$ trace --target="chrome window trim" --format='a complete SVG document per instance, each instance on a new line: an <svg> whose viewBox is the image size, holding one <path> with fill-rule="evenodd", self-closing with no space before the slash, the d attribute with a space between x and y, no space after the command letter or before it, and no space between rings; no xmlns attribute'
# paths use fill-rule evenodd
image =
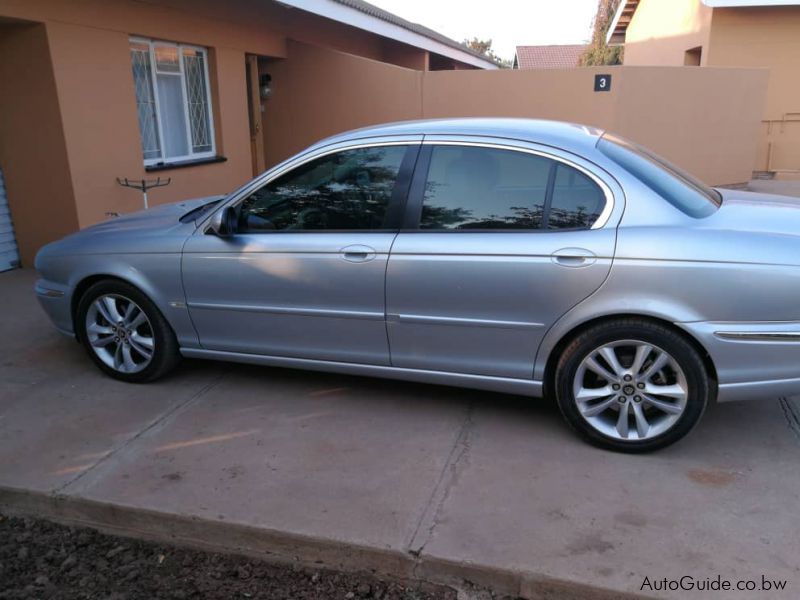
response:
<svg viewBox="0 0 800 600"><path fill-rule="evenodd" d="M365 148L392 146L411 146L420 144L423 136L414 136L416 139L391 140L379 142L366 142L362 141L350 144L341 145L337 144L333 147L326 146L297 157L277 166L274 171L270 171L252 180L249 185L241 190L233 197L211 212L198 227L196 232L202 230L203 234L207 233L212 216L224 208L230 206L236 206L242 202L255 190L267 185L287 172L317 159L340 152ZM340 234L343 230L336 230ZM381 230L380 232L385 232L390 230ZM367 232L373 230L363 230Z"/></svg>
<svg viewBox="0 0 800 600"><path fill-rule="evenodd" d="M754 331L750 332L738 331L715 331L714 334L717 338L728 340L747 342L777 342L800 343L800 331Z"/></svg>
<svg viewBox="0 0 800 600"><path fill-rule="evenodd" d="M422 145L443 145L477 147L515 151L530 154L559 162L575 169L592 179L602 190L606 200L605 205L598 218L588 230L601 229L608 223L614 208L615 200L614 195L609 185L594 173L588 169L566 158L544 151L516 145L491 142L479 141L436 139L423 139ZM555 229L546 231L556 232L559 230Z"/></svg>

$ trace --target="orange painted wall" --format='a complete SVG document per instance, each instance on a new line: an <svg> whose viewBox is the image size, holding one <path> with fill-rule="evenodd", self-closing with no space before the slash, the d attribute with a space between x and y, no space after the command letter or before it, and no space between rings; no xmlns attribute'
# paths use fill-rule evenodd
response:
<svg viewBox="0 0 800 600"><path fill-rule="evenodd" d="M703 47L701 66L706 66L709 39L713 9L702 4L700 0L641 0L627 29L624 54L624 64L632 66L677 66L684 65L685 52L691 48Z"/></svg>
<svg viewBox="0 0 800 600"><path fill-rule="evenodd" d="M270 61L260 68L272 76L272 95L264 104L264 137L267 166L272 165L324 137L350 129L390 121L419 118L423 73L309 45L290 41L288 47L288 58Z"/></svg>
<svg viewBox="0 0 800 600"><path fill-rule="evenodd" d="M582 123L614 131L648 146L712 184L747 182L750 177L768 73L761 69L672 68L666 67L600 67L559 70L431 71L417 72L299 43L289 43L288 58L263 67L273 76L273 95L265 104L265 144L269 166L323 137L349 129L395 120L469 116L503 116L553 119ZM594 75L601 72L613 74L611 92L593 92Z"/></svg>
<svg viewBox="0 0 800 600"><path fill-rule="evenodd" d="M50 64L48 42L44 26L0 23L0 81L3 89L0 95L0 167L4 172L11 213L22 258L25 264L31 264L33 254L43 244L74 231L78 228L72 185L54 75Z"/></svg>
<svg viewBox="0 0 800 600"><path fill-rule="evenodd" d="M4 163L24 264L30 264L37 247L67 232L103 220L107 212L129 212L142 206L140 193L117 186L115 177L143 178L172 177L172 185L152 192L151 204L227 192L252 177L244 58L249 52L263 57L259 67L272 75L273 96L264 103L263 131L268 166L321 138L347 129L389 121L438 116L503 115L569 120L606 127L645 143L714 184L747 180L753 145L749 137L762 109L758 88L764 85L764 73L757 70L709 70L707 78L690 75L690 69L615 68L612 92L599 94L592 91L593 69L541 71L422 71L421 57L348 29L259 0L222 3L211 0L160 0L156 3L128 0L0 0L0 17L42 21L19 39L4 33L0 44L16 38L16 47L0 56L0 67L8 75L1 80L19 82L19 94L2 95L0 160ZM218 152L229 159L222 163L150 173L143 168L128 44L130 34L208 46ZM380 63L389 55L414 69ZM291 40L310 37L327 48ZM333 45L371 58L334 51ZM57 215L43 226L41 214Z"/></svg>
<svg viewBox="0 0 800 600"><path fill-rule="evenodd" d="M319 45L419 69L427 67L427 53L367 32L263 0L219 1L215 0L0 0L0 23L24 21L39 25L24 41L19 37L9 38L10 25L2 25L4 49L0 61L6 75L2 82L15 81L15 95L0 94L2 143L6 157L2 161L11 194L23 264L31 265L36 250L43 244L73 230L104 220L109 212L129 212L143 206L140 192L117 186L116 177L141 178L170 177L173 183L150 193L151 205L192 197L228 192L245 181L252 175L245 75L245 54L279 58L287 55L287 38L309 40ZM194 44L209 48L209 70L218 154L225 155L227 162L149 173L145 172L141 151L128 41L131 35ZM59 216L50 225L35 224L31 218L48 212ZM46 157L52 177L42 178L42 159ZM336 86L336 79L323 74L319 78ZM337 127L345 127L351 122L343 115ZM394 85L387 81L386 103ZM58 123L45 129L38 124ZM22 187L24 194L13 193Z"/></svg>
<svg viewBox="0 0 800 600"><path fill-rule="evenodd" d="M800 6L756 7L732 9L716 8L714 12L710 43L709 64L724 66L764 67L769 69L770 74L764 118L766 122L762 124L756 169L767 170L768 149L771 145L771 158L769 166L771 170L793 170L800 176Z"/></svg>
<svg viewBox="0 0 800 600"><path fill-rule="evenodd" d="M797 73L800 62L800 6L708 8L698 0L642 0L627 30L624 59L625 65L683 65L685 50L703 45L702 66L767 68L770 74L762 123L758 135L753 170L794 171L794 176L800 176L800 78Z"/></svg>
<svg viewBox="0 0 800 600"><path fill-rule="evenodd" d="M79 222L82 227L106 219L106 212L129 212L142 208L141 192L117 186L116 177L141 178L172 177L171 185L151 192L150 199L153 204L196 196L224 193L238 186L250 176L250 148L243 51L219 46L213 50L213 72L210 77L216 84L212 99L215 110L215 129L220 143L218 152L227 157L227 162L152 173L145 173L141 152L133 80L131 76L128 35L120 32L60 23L48 23L47 27L75 194L77 200Z"/></svg>

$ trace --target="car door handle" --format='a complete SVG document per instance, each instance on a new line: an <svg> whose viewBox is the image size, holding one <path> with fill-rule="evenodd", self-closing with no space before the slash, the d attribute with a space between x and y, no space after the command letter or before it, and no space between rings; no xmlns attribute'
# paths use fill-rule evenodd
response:
<svg viewBox="0 0 800 600"><path fill-rule="evenodd" d="M551 260L555 263L561 266L575 268L588 266L596 262L597 256L592 252L586 249L580 248L563 248L551 254Z"/></svg>
<svg viewBox="0 0 800 600"><path fill-rule="evenodd" d="M341 255L344 260L355 263L362 262L368 262L374 259L376 255L375 249L365 245L351 245L341 249Z"/></svg>

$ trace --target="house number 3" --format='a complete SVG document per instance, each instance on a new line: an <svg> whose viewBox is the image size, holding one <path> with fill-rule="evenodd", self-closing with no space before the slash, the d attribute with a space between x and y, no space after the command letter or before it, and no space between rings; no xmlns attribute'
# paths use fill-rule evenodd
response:
<svg viewBox="0 0 800 600"><path fill-rule="evenodd" d="M611 74L596 74L594 80L594 92L603 92L610 91L611 87Z"/></svg>

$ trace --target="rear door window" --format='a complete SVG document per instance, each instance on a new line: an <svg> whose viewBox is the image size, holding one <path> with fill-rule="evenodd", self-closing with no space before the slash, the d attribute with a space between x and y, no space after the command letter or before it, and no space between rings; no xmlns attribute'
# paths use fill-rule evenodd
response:
<svg viewBox="0 0 800 600"><path fill-rule="evenodd" d="M460 145L436 145L431 150L429 167L423 193L419 229L424 230L535 230L586 229L591 228L605 208L606 197L603 191L592 178L564 163L541 155L507 149Z"/></svg>

